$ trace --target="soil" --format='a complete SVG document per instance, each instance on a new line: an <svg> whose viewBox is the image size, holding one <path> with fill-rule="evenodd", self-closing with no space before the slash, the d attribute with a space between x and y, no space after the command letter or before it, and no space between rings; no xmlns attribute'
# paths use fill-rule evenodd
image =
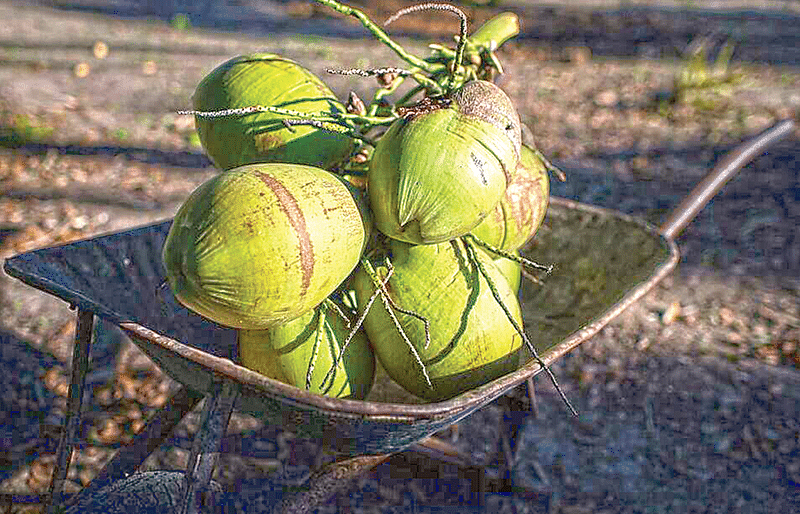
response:
<svg viewBox="0 0 800 514"><path fill-rule="evenodd" d="M600 333L553 367L562 387L581 414L573 420L548 382L537 378L534 396L521 389L463 421L444 437L485 467L490 483L507 460L494 454L508 442L512 480L527 493L478 495L462 470L407 451L362 477L319 512L425 512L456 505L462 510L537 512L800 512L800 280L800 136L796 133L747 166L677 239L683 255L679 270ZM360 25L308 2L255 0L157 3L128 0L29 1L0 3L0 67L0 257L170 218L188 193L215 172L197 144L192 119L175 113L190 106L191 93L204 74L226 59L246 52L265 51L287 55L323 77L343 99L351 89L368 98L370 80L325 74L325 68L400 66L392 52L370 39ZM522 33L499 53L507 73L500 78L545 154L568 173L567 183L552 183L553 194L624 211L658 224L725 152L782 119L800 115L800 3L795 1L575 2L563 7L522 0L494 2L521 15ZM11 436L3 439L0 493L28 495L46 492L65 395L75 318L66 304L0 274L0 328L7 370L2 396ZM113 328L100 323L90 382L92 387L84 446L71 473L71 491L85 483L176 387ZM320 460L319 446L243 415L235 415L216 477L225 488L256 487L265 478L284 486ZM449 43L458 23L445 14L409 16L390 28L405 47L421 55L430 41ZM729 68L708 88L677 88L675 78L688 69L688 54L703 43L712 62L727 41L735 48ZM180 469L185 463L197 415L185 421L170 445L147 460L146 469ZM360 3L379 21L407 2ZM464 6L476 26L501 8ZM12 511L35 511L39 506L17 503Z"/></svg>

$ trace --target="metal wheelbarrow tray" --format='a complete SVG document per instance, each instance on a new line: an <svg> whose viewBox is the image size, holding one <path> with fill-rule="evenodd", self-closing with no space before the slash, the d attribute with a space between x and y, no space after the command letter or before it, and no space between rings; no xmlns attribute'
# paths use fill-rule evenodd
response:
<svg viewBox="0 0 800 514"><path fill-rule="evenodd" d="M205 395L217 396L221 382L237 387L237 409L280 425L302 437L322 438L334 450L347 456L384 455L394 453L460 420L543 370L533 358L513 372L449 400L424 404L393 392L400 390L380 380L366 402L325 397L274 380L236 364L236 331L213 324L179 305L165 284L160 252L171 222L164 222L19 255L5 261L6 273L73 305L79 310L78 338L89 338L94 314L120 326L140 348L170 376L188 388ZM522 305L525 329L546 365L552 363L593 335L675 269L680 255L673 239L722 185L745 163L795 128L790 120L775 127L731 153L675 211L671 219L660 229L621 213L552 197L545 224L522 254L537 262L556 266L541 284L528 284L522 289Z"/></svg>

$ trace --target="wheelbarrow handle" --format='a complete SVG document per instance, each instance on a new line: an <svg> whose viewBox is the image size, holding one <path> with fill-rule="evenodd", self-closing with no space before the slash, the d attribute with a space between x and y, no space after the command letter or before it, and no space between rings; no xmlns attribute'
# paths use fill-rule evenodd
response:
<svg viewBox="0 0 800 514"><path fill-rule="evenodd" d="M662 235L668 239L675 239L681 232L705 206L716 193L744 166L770 146L776 143L790 134L795 128L794 120L788 119L778 123L761 134L730 151L671 213L669 218L660 228Z"/></svg>

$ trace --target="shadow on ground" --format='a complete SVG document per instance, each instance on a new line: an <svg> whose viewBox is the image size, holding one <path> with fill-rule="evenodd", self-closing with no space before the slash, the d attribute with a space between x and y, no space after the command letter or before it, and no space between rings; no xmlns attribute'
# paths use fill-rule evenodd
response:
<svg viewBox="0 0 800 514"><path fill-rule="evenodd" d="M59 363L54 357L36 349L12 335L0 330L0 480L5 480L20 466L31 461L41 452L55 452L57 442L52 436L57 434L63 419L63 411L57 408L56 394L44 387L43 380L45 372Z"/></svg>

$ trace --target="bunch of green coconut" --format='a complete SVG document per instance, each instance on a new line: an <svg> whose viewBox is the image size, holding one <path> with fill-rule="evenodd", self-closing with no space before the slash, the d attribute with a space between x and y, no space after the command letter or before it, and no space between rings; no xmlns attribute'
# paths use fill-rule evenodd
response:
<svg viewBox="0 0 800 514"><path fill-rule="evenodd" d="M424 60L408 53L359 11L331 0L317 0L339 12L357 17L378 39L388 45L411 67L339 71L377 76L379 85L369 105L352 94L345 106L321 80L295 62L273 54L254 54L230 59L206 76L193 94L193 113L203 148L221 172L196 189L179 209L162 251L167 280L176 298L186 307L217 324L238 329L240 363L267 376L316 393L364 400L373 384L377 358L390 377L412 394L432 402L449 398L515 370L533 346L524 334L518 295L522 265L532 265L516 252L535 234L545 214L549 196L548 164L535 149L521 144L521 121L509 97L490 80L501 69L494 50L519 31L517 16L508 13L495 17L467 38L466 19L454 6L430 3L399 12L397 16L425 8L456 12L463 21L455 49L432 44L432 55ZM409 87L396 102L387 101L391 94L401 95L403 83Z"/></svg>

